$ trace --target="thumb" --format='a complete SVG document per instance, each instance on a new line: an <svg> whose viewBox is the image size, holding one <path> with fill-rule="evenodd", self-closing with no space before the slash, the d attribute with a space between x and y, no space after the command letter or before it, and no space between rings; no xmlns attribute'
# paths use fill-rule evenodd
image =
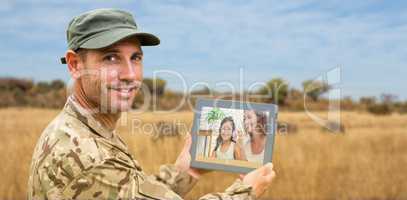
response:
<svg viewBox="0 0 407 200"><path fill-rule="evenodd" d="M271 182L272 180L275 176L276 175L274 171L272 171L272 172L265 176L265 180L268 182Z"/></svg>
<svg viewBox="0 0 407 200"><path fill-rule="evenodd" d="M190 134L188 133L186 136L184 146L182 152L186 152L190 150L192 143L192 139Z"/></svg>
<svg viewBox="0 0 407 200"><path fill-rule="evenodd" d="M239 174L239 177L242 181L244 179L245 175L246 174Z"/></svg>
<svg viewBox="0 0 407 200"><path fill-rule="evenodd" d="M273 164L270 162L268 163L262 167L263 169L262 170L264 175L271 173L273 170Z"/></svg>

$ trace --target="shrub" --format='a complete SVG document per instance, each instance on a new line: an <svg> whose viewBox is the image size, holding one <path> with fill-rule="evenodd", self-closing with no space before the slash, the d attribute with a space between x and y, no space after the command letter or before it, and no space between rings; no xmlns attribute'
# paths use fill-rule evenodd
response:
<svg viewBox="0 0 407 200"><path fill-rule="evenodd" d="M407 114L407 101L403 103L399 103L401 104L398 106L398 112L401 114Z"/></svg>
<svg viewBox="0 0 407 200"><path fill-rule="evenodd" d="M267 102L272 102L276 104L283 105L285 102L288 95L288 82L281 78L274 78L266 83L266 85L260 89L257 93L266 97L265 100Z"/></svg>
<svg viewBox="0 0 407 200"><path fill-rule="evenodd" d="M375 104L369 105L367 109L368 111L369 112L373 114L380 115L387 115L392 113L392 110L389 104L381 103L379 104Z"/></svg>

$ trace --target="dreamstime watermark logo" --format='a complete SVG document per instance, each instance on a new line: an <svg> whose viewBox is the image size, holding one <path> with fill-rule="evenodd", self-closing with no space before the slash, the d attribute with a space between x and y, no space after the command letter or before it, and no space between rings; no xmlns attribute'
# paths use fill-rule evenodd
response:
<svg viewBox="0 0 407 200"><path fill-rule="evenodd" d="M243 66L239 70L239 79L238 83L230 81L221 81L210 84L209 82L201 81L197 81L188 85L185 77L182 73L172 70L158 70L154 71L150 82L140 82L125 80L120 80L120 72L115 72L107 71L106 68L86 69L80 71L74 74L74 78L70 79L67 89L67 94L72 95L75 82L79 80L83 83L89 84L99 87L83 92L99 104L99 107L88 110L91 114L100 113L122 113L120 120L120 125L126 125L129 119L128 113L139 114L146 112L152 112L160 114L176 112L182 110L191 110L195 113L202 112L194 108L196 98L200 98L213 99L216 105L216 101L225 99L235 101L245 101L250 109L251 101L273 103L281 106L287 98L291 98L294 93L289 91L288 82L282 79L273 79L270 81L256 81L245 85L245 72ZM340 112L341 84L341 67L335 67L317 76L313 79L303 83L303 88L302 97L304 112L315 122L333 132L339 132L338 125L341 121ZM162 100L164 93L163 84L158 81L160 77L171 77L181 83L181 89L176 94L176 100L172 100L170 109L163 109L160 106L161 103L169 103ZM134 108L134 102L127 106L117 105L110 91L116 87L122 87L137 90L139 96L136 99L138 105ZM328 108L323 111L328 115L324 119L309 108L309 104L315 103L317 99L322 93L327 94L324 100L328 102ZM223 88L224 92L217 92L218 88ZM137 125L142 123L130 123ZM133 127L134 130L141 127ZM124 104L129 102L118 102Z"/></svg>

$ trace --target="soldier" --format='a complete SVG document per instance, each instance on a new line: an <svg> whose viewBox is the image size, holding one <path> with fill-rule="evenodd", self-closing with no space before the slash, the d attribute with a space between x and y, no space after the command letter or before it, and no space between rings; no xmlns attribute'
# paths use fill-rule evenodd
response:
<svg viewBox="0 0 407 200"><path fill-rule="evenodd" d="M158 175L146 175L139 164L130 153L126 145L114 130L121 113L130 109L136 93L142 80L142 66L143 54L141 46L151 46L158 45L160 41L157 37L149 33L140 32L131 14L122 10L112 9L99 9L80 14L69 23L67 33L68 49L61 61L68 66L71 77L75 80L72 94L68 99L63 109L43 132L34 151L30 172L28 192L28 199L32 200L43 199L174 199L180 199L192 188L203 172L190 167L190 158L189 149L191 145L191 138L187 138L185 145L175 164L161 166ZM260 196L271 182L275 175L271 162L237 180L228 188L224 192L207 194L199 199L254 199Z"/></svg>

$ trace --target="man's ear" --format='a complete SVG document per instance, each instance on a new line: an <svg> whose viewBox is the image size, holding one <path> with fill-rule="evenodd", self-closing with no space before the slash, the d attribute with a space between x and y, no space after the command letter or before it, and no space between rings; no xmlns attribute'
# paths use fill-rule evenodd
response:
<svg viewBox="0 0 407 200"><path fill-rule="evenodd" d="M65 57L69 72L70 73L72 78L75 79L79 78L80 76L81 71L83 67L83 63L80 57L77 53L72 50L68 50L65 55Z"/></svg>

